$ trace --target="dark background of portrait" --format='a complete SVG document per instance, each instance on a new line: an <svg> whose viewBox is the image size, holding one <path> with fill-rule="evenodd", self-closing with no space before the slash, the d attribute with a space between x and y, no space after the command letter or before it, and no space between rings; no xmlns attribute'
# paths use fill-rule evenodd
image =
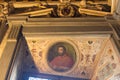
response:
<svg viewBox="0 0 120 80"><path fill-rule="evenodd" d="M59 42L55 44L53 44L53 47L52 45L48 51L48 62L50 62L57 56L58 56L57 50L58 46L64 46L66 49L66 53L68 53L68 55L73 59L74 63L76 59L76 54L75 50L71 44L64 42Z"/></svg>

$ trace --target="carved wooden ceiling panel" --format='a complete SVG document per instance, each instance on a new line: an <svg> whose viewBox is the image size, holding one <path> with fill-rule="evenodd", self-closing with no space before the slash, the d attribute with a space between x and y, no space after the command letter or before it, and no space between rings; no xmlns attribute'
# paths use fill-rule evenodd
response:
<svg viewBox="0 0 120 80"><path fill-rule="evenodd" d="M114 10L116 9L117 0L114 0L114 2L110 0L32 0L34 1L28 0L5 0L5 3L4 0L0 4L0 18L4 19L9 15L25 16L34 17L74 17L91 16L101 16L112 15Z"/></svg>
<svg viewBox="0 0 120 80"><path fill-rule="evenodd" d="M36 66L40 73L45 73L49 74L66 76L73 77L89 79L96 80L109 80L107 79L115 80L116 75L118 77L119 77L120 71L120 58L119 53L118 53L114 43L109 35L73 35L75 36L69 35L65 35L61 36L55 35L57 36L45 36L30 38L26 37L27 42L29 49L29 51L33 59ZM69 54L67 55L67 56L65 56L60 59L61 55L55 55L56 53L58 54L60 53L59 48L61 46L65 48L65 53ZM66 66L70 64L68 63L72 64L72 66ZM70 62L71 58L73 61L74 62ZM58 59L54 59L58 57L60 58ZM69 60L68 59L68 55L69 55ZM57 64L58 63L60 64Z"/></svg>

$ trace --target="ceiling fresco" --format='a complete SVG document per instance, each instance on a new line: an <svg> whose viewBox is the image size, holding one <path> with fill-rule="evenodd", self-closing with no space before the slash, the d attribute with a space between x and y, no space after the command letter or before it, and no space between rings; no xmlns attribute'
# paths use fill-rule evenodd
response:
<svg viewBox="0 0 120 80"><path fill-rule="evenodd" d="M45 73L49 74L66 76L71 77L83 78L87 79L96 80L106 80L110 79L111 80L115 80L115 78L120 76L120 57L118 54L117 50L114 46L114 44L111 39L109 35L103 35L93 36L95 35L89 36L84 36L78 35L74 36L70 35L65 36L65 35L63 36L49 36L45 37L45 36L34 38L26 38L29 50L30 53L39 72L40 73ZM63 45L65 48L65 53L67 53L68 54L64 56L62 55L54 55L56 54L60 54L60 50L58 49L63 49ZM73 62L72 67L68 67L66 64L66 62L71 64L72 62L69 61L71 60L72 58ZM52 60L54 60L54 57L56 61L53 61L54 62L53 64L51 68L51 66ZM56 66L53 67L53 65L54 65ZM62 59L59 58L62 57ZM58 70L63 70L61 71ZM70 56L71 58L69 58ZM57 59L58 58L60 59ZM66 69L68 70L65 70Z"/></svg>

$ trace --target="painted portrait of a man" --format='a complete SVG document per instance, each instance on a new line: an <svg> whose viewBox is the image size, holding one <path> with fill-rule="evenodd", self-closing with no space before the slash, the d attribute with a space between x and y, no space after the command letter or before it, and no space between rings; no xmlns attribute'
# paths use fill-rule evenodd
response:
<svg viewBox="0 0 120 80"><path fill-rule="evenodd" d="M56 49L56 53L52 53L57 55L52 59L51 60L49 63L49 64L53 69L57 71L62 72L69 70L74 64L75 63L73 59L70 55L70 53L69 53L64 45L59 45L61 46L57 46Z"/></svg>

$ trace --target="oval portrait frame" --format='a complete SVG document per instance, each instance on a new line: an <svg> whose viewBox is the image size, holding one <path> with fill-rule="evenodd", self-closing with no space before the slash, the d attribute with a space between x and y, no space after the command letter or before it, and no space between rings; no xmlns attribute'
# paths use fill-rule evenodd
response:
<svg viewBox="0 0 120 80"><path fill-rule="evenodd" d="M48 72L60 75L62 75L73 72L77 66L78 64L78 60L79 62L80 56L79 51L77 46L75 42L74 44L74 41L68 40L53 40L55 41L51 41L51 42L47 48L45 54L45 65ZM73 65L69 70L61 72L57 71L50 67L48 60L48 58L50 48L54 45L58 43L66 43L70 45L74 48L76 57L75 61Z"/></svg>

